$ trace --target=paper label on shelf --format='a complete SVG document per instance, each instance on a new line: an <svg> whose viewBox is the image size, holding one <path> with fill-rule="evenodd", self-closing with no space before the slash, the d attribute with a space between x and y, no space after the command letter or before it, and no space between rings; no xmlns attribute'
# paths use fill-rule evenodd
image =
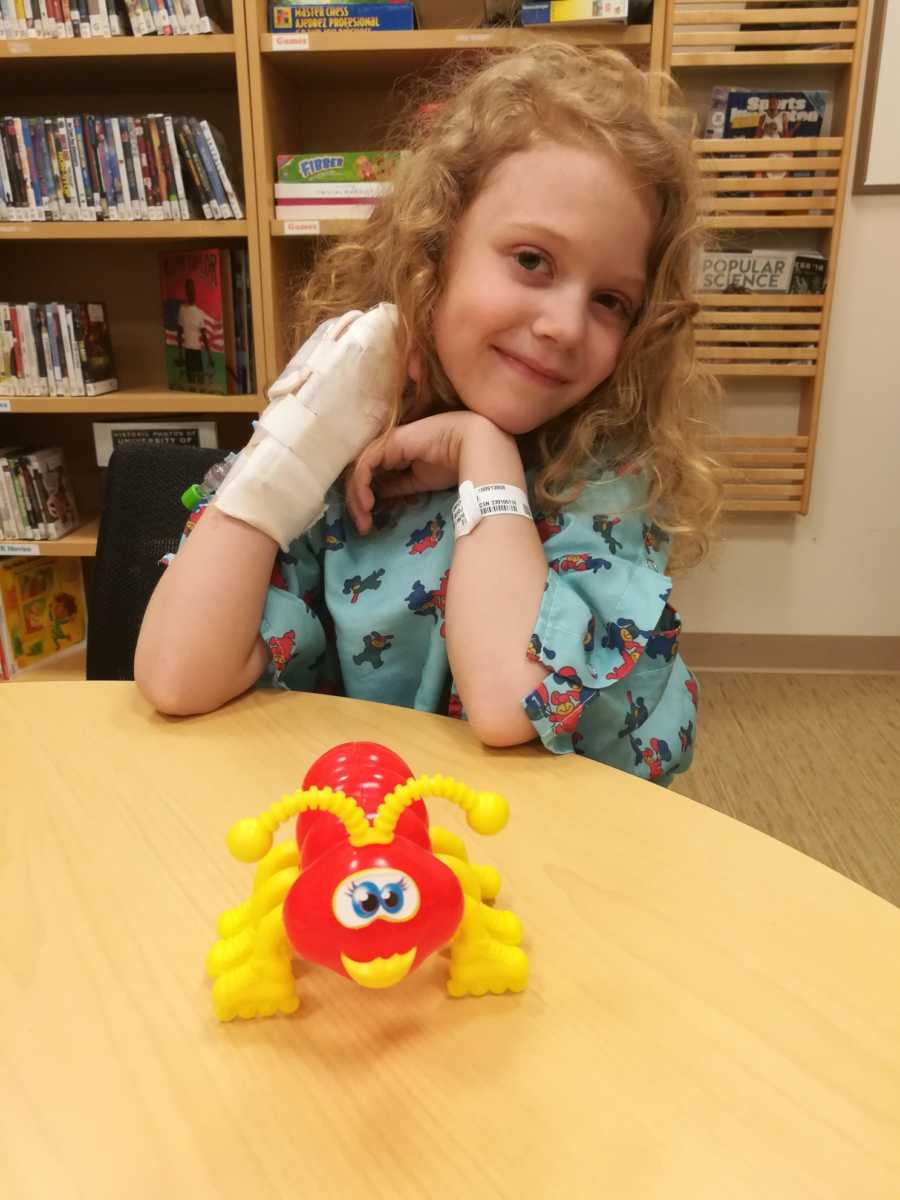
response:
<svg viewBox="0 0 900 1200"><path fill-rule="evenodd" d="M304 51L309 50L309 33L293 32L291 33L272 34L272 50L277 51Z"/></svg>
<svg viewBox="0 0 900 1200"><path fill-rule="evenodd" d="M16 233L30 230L31 222L21 222L12 224L0 224L0 235L12 235Z"/></svg>
<svg viewBox="0 0 900 1200"><path fill-rule="evenodd" d="M317 220L312 220L300 221L296 220L290 221L283 221L283 227L285 235L292 236L318 236L320 232L320 222Z"/></svg>
<svg viewBox="0 0 900 1200"><path fill-rule="evenodd" d="M34 543L0 542L0 556L38 556L42 553L40 546Z"/></svg>
<svg viewBox="0 0 900 1200"><path fill-rule="evenodd" d="M12 405L10 400L0 398L0 412L12 412Z"/></svg>
<svg viewBox="0 0 900 1200"><path fill-rule="evenodd" d="M468 32L460 32L455 35L455 39L457 43L473 43L488 42L494 40L494 32L491 30Z"/></svg>
<svg viewBox="0 0 900 1200"><path fill-rule="evenodd" d="M7 42L7 45L10 55L30 55L32 51L30 42L26 40L18 40L14 39Z"/></svg>

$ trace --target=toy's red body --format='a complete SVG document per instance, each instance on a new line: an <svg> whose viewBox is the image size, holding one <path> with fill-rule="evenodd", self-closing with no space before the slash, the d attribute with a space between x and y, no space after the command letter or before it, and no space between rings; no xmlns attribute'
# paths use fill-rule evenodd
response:
<svg viewBox="0 0 900 1200"><path fill-rule="evenodd" d="M347 962L353 968L415 951L409 971L450 940L463 919L463 892L456 875L435 856L431 848L426 805L418 799L401 814L391 843L352 847L343 823L329 811L302 812L297 823L300 876L284 899L284 925L290 943L301 957L321 964L347 977ZM370 743L346 743L331 750L314 763L303 780L303 788L330 788L354 799L371 822L384 797L413 777L410 768L390 749Z"/></svg>

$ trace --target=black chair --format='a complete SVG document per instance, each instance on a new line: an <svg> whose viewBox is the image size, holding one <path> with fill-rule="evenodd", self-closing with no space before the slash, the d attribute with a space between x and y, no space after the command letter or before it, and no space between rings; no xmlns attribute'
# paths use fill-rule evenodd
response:
<svg viewBox="0 0 900 1200"><path fill-rule="evenodd" d="M92 600L89 610L86 663L87 680L133 680L134 651L144 612L152 592L163 571L158 561L166 554L176 550L188 515L179 498L190 484L200 482L209 468L226 457L227 450L190 447L130 447L113 451L107 470L103 511L100 521Z"/></svg>

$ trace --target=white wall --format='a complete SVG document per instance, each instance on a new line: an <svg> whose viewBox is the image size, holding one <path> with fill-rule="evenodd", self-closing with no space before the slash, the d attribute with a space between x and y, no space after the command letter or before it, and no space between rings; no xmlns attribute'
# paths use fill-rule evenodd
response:
<svg viewBox="0 0 900 1200"><path fill-rule="evenodd" d="M900 636L900 195L862 196L847 194L828 346L810 512L808 516L735 514L725 522L725 540L704 564L675 581L675 596L687 632L879 635ZM742 421L748 432L769 432L769 424ZM778 421L777 433L795 432Z"/></svg>

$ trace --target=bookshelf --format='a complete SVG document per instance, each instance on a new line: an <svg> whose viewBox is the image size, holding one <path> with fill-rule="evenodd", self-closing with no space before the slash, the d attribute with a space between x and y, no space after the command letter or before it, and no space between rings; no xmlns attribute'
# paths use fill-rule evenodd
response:
<svg viewBox="0 0 900 1200"><path fill-rule="evenodd" d="M244 443L251 419L260 409L262 394L218 396L167 390L158 277L158 252L192 245L247 246L254 309L252 335L258 365L258 382L263 382L261 280L250 95L243 5L236 2L231 11L233 28L220 34L170 37L0 40L0 111L16 115L54 115L62 113L184 112L208 119L220 128L243 180L245 219L237 221L0 222L0 256L3 262L3 298L73 301L99 298L107 305L120 389L99 397L0 397L0 443L62 444L83 522L81 528L60 541L38 543L3 540L3 551L84 557L88 589L102 501L102 471L96 464L91 421L167 416L216 419L223 448Z"/></svg>
<svg viewBox="0 0 900 1200"><path fill-rule="evenodd" d="M6 287L27 298L107 300L121 388L109 396L73 399L13 397L0 399L0 440L63 444L85 525L63 541L38 545L49 554L94 554L102 484L94 456L91 417L173 414L217 418L221 446L244 443L249 421L295 347L289 345L290 290L309 265L319 238L346 233L346 223L320 221L315 229L274 219L274 166L277 153L379 147L409 77L436 69L448 56L511 48L553 37L580 44L608 44L624 50L641 66L670 71L703 121L711 86L821 87L833 92L830 136L812 139L694 142L708 190L707 223L721 238L751 233L773 247L820 248L829 258L824 296L701 296L696 335L701 356L724 382L728 433L718 446L725 463L730 511L805 514L809 507L830 314L849 166L868 0L833 8L808 0L778 10L758 0L655 0L652 25L598 29L485 29L272 36L266 29L266 0L235 0L232 31L205 37L0 41L0 109L15 113L185 111L209 118L221 128L243 173L246 220L88 224L0 224L0 244ZM200 396L166 390L156 267L158 250L187 243L248 246L258 391L250 396ZM799 151L815 153L815 196L803 196L810 182L791 175ZM722 181L722 171L743 169L787 172L778 180ZM765 24L788 21L790 30L767 30ZM841 22L839 30L814 28L827 20ZM742 347L729 345L740 328Z"/></svg>

